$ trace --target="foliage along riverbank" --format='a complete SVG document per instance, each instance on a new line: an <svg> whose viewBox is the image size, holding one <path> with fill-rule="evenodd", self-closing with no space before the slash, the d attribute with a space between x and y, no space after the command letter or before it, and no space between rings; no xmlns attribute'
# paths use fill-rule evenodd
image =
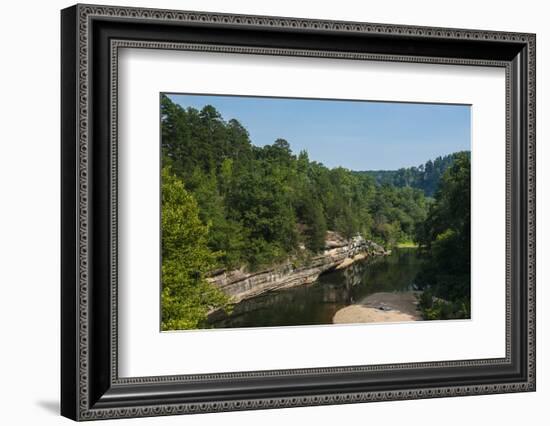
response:
<svg viewBox="0 0 550 426"><path fill-rule="evenodd" d="M425 255L437 260L437 248L442 244L432 244L430 238L439 236L423 224L435 207L422 190L408 186L380 185L367 173L358 173L339 167L330 169L315 161L310 160L307 152L293 153L288 142L281 138L263 147L254 146L246 129L234 118L226 122L212 106L205 106L201 111L191 108L184 109L163 95L161 99L162 151L162 329L200 328L212 309L230 307L231 299L205 279L213 271L242 269L253 272L289 260L306 263L324 249L326 233L330 229L349 239L358 235L389 248L400 241L421 240ZM434 285L438 273L426 271L424 282L425 288L435 293L444 288ZM436 195L435 205L441 205L446 197Z"/></svg>
<svg viewBox="0 0 550 426"><path fill-rule="evenodd" d="M426 259L425 265L416 278L416 283L423 292L418 303L425 319L455 319L470 318L470 298L471 294L470 259L471 229L470 206L470 154L460 153L443 175L439 183L434 202L430 205L426 219L417 228L415 238L420 246L420 255Z"/></svg>

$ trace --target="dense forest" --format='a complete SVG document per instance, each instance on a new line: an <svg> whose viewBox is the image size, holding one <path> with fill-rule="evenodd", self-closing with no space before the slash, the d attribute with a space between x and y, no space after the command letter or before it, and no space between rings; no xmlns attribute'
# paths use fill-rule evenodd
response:
<svg viewBox="0 0 550 426"><path fill-rule="evenodd" d="M426 220L418 225L415 239L420 245L420 254L426 258L425 265L416 278L416 283L424 290L419 305L426 319L470 318L470 244L471 240L470 199L470 153L460 153L454 158L453 162L443 174L435 194L435 201L430 206Z"/></svg>
<svg viewBox="0 0 550 426"><path fill-rule="evenodd" d="M441 178L445 172L458 156L463 155L469 155L468 151L454 153L444 156L440 156L416 167L416 166L394 170L361 171L356 173L372 176L379 185L391 185L399 187L410 187L422 190L426 196L433 197L437 190Z"/></svg>
<svg viewBox="0 0 550 426"><path fill-rule="evenodd" d="M330 169L318 162L309 159L307 152L293 153L287 140L279 139L263 147L254 146L246 129L236 119L224 120L214 107L206 106L200 110L180 107L163 94L161 101L162 151L162 233L163 329L193 328L203 320L210 309L227 306L229 302L221 292L209 286L205 278L213 270L242 268L251 272L289 259L305 262L307 258L323 249L327 230L336 231L346 237L360 235L388 247L407 241L416 241L421 244L428 264L437 264L439 257L459 243L457 235L467 229L469 242L469 228L457 219L445 229L446 213L451 215L463 212L446 204L463 202L448 191L458 191L461 184L449 166L441 175L442 186L435 193L435 198L425 197L425 188L380 181L369 173L358 173L339 167ZM439 285L441 275L436 268L424 271L422 283L434 300L444 299L446 286ZM468 154L455 154L453 162L461 170L469 160ZM422 305L429 316L436 317L438 308L426 302ZM454 304L450 315L459 315ZM466 300L463 293L454 299ZM469 194L469 180L465 191ZM461 272L464 265L456 265Z"/></svg>

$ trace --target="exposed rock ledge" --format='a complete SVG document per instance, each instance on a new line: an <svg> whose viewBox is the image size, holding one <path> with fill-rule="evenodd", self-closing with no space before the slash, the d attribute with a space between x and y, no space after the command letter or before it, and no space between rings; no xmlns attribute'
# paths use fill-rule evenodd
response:
<svg viewBox="0 0 550 426"><path fill-rule="evenodd" d="M291 261L268 269L252 273L239 270L223 272L208 278L211 283L217 286L232 298L235 303L258 295L273 290L298 286L314 282L322 273L335 268L341 269L349 266L360 259L364 259L370 256L383 255L388 254L382 247L375 243L358 236L348 240L336 233L328 231L323 253L315 256L305 265L294 266Z"/></svg>

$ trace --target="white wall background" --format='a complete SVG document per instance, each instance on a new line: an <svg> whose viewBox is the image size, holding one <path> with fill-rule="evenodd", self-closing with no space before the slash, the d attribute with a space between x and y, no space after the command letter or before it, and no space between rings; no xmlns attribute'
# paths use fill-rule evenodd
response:
<svg viewBox="0 0 550 426"><path fill-rule="evenodd" d="M73 3L61 0L12 2L2 4L0 86L0 264L0 417L5 425L33 424L48 425L69 424L69 420L58 417L59 391L59 175L59 10ZM506 0L445 2L425 0L397 0L384 2L271 0L262 2L249 0L151 0L115 1L103 0L105 4L333 19L405 24L533 32L537 33L538 182L538 293L538 389L536 393L379 403L173 417L109 421L101 424L215 425L269 425L309 423L318 426L352 422L391 425L405 423L410 426L431 424L464 425L490 422L501 425L512 425L524 423L545 424L549 415L547 405L550 400L550 314L550 293L547 286L550 276L550 254L546 241L550 236L549 191L543 189L550 184L548 136L550 126L545 119L550 113L548 79L550 75L550 34L544 2L535 0L513 1Z"/></svg>

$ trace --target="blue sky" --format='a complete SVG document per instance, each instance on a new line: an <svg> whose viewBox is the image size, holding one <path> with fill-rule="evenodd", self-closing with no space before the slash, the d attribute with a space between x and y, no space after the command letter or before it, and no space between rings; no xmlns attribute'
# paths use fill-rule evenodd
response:
<svg viewBox="0 0 550 426"><path fill-rule="evenodd" d="M252 144L259 146L273 143L277 138L286 138L295 154L304 149L308 152L310 160L318 161L329 167L341 166L353 170L397 169L401 167L417 166L438 156L462 150L470 150L470 107L465 105L427 104L280 98L197 95L171 95L170 99L185 108L192 107L199 109L209 104L215 107L221 114L224 120L235 118L249 131Z"/></svg>

